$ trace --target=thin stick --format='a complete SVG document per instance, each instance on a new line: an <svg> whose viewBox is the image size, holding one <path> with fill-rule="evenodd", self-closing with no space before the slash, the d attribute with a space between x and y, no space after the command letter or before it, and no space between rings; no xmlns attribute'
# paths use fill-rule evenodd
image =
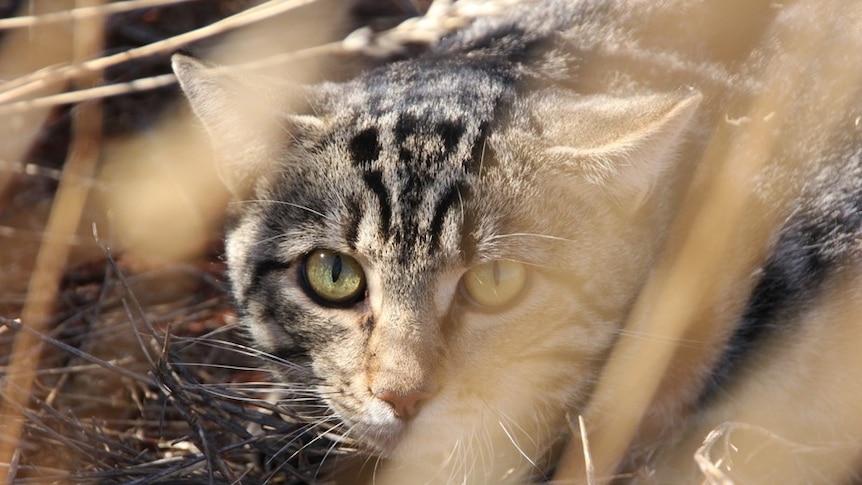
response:
<svg viewBox="0 0 862 485"><path fill-rule="evenodd" d="M70 246L66 241L73 236L80 220L89 187L75 182L93 177L100 150L102 116L100 104L95 101L80 106L74 117L74 138L64 170L64 176L57 191L47 225L47 232L59 237L44 240L38 253L35 268L29 283L27 297L22 313L22 322L36 332L20 332L14 341L11 359L2 393L3 399L0 415L5 437L0 443L0 463L12 464L16 462L16 453L24 422L21 410L26 409L34 383L36 370L44 343L38 334L45 333L59 288L59 283L68 258ZM100 19L75 21L73 49L75 59L87 59L101 52L104 39L104 26ZM77 5L81 7L102 3L107 0L77 0ZM10 474L0 475L0 485L5 485L15 479L10 468ZM100 76L93 73L90 83L98 83Z"/></svg>
<svg viewBox="0 0 862 485"><path fill-rule="evenodd" d="M56 347L66 353L75 357L92 363L90 367L81 365L77 366L65 367L61 369L45 369L38 372L41 374L48 374L60 372L70 372L79 371L89 368L101 368L117 374L139 383L156 388L157 382L151 378L145 375L137 373L119 365L112 361L106 361L45 334L42 334L29 326L25 326L16 321L10 324L14 326L20 325L20 331L32 334L41 341Z"/></svg>
<svg viewBox="0 0 862 485"><path fill-rule="evenodd" d="M579 432L583 449L584 460L586 471L586 479L588 485L598 485L595 476L595 467L593 463L590 447L588 435L583 415L578 415Z"/></svg>
<svg viewBox="0 0 862 485"><path fill-rule="evenodd" d="M445 9L439 5L423 17L410 19L389 30L373 34L368 29L360 29L342 40L239 64L214 69L255 70L320 56L359 51L378 56L390 55L407 44L435 42L452 30L467 23L470 19L483 15L488 16L498 14L513 0L491 2L483 6L456 3ZM176 83L176 77L171 73L131 81L19 101L9 101L3 96L9 96L12 90L40 80L32 79L35 75L17 79L5 85L6 91L0 91L0 116L9 116L36 109L80 102L91 99L116 96L166 87ZM163 41L174 49L187 42L178 36ZM53 72L45 71L44 76L58 75L60 67L55 67ZM121 62L137 58L141 54L134 54ZM141 48L155 49L155 43ZM207 35L213 35L231 27L227 27ZM78 74L67 72L69 78ZM192 1L188 0L170 0L175 1Z"/></svg>
<svg viewBox="0 0 862 485"><path fill-rule="evenodd" d="M148 8L161 7L176 4L201 0L127 0L122 2L96 6L82 7L60 12L38 15L22 16L0 19L0 30L20 28L27 28L52 23L76 21L94 17L102 17L124 12Z"/></svg>
<svg viewBox="0 0 862 485"><path fill-rule="evenodd" d="M0 106L0 116L9 116L34 109L47 108L66 104L70 104L108 97L155 89L172 85L178 82L173 74L164 74L147 78L139 79L130 82L114 84L72 91L55 95L43 96L35 99L15 102Z"/></svg>
<svg viewBox="0 0 862 485"><path fill-rule="evenodd" d="M49 85L77 78L93 72L100 72L109 67L140 58L172 52L187 44L218 34L257 22L300 7L317 0L271 0L266 3L201 28L130 50L103 57L93 58L70 65L55 66L8 82L3 85L6 89L0 95L0 105L21 99Z"/></svg>

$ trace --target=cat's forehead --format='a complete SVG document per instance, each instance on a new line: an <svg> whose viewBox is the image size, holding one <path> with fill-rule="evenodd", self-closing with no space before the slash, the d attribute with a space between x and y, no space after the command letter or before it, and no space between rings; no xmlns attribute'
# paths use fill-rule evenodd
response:
<svg viewBox="0 0 862 485"><path fill-rule="evenodd" d="M378 135L381 143L414 151L425 150L450 153L464 142L471 144L479 137L485 135L489 125L493 123L513 86L512 80L465 64L452 61L423 59L403 62L387 69L373 70L344 86L347 96L339 97L341 103L348 99L347 110L352 113L351 127L366 138L350 141L358 144L371 138L367 135L372 132ZM340 104L331 108L342 110L346 107Z"/></svg>
<svg viewBox="0 0 862 485"><path fill-rule="evenodd" d="M431 57L427 57L398 63L368 72L347 85L348 94L355 110L374 118L382 118L393 112L409 113L416 117L432 120L441 120L449 118L468 118L479 122L492 120L499 103L514 86L514 78L510 75L484 69L477 65L454 59Z"/></svg>
<svg viewBox="0 0 862 485"><path fill-rule="evenodd" d="M400 69L373 71L343 88L349 93L346 105L336 106L344 115L337 134L331 141L339 145L339 155L356 180L347 203L360 210L350 223L356 225L348 231L357 247L391 256L403 263L431 256L442 258L472 253L473 197L486 153L486 143L505 93L510 88L503 79L443 62L434 66L405 63Z"/></svg>

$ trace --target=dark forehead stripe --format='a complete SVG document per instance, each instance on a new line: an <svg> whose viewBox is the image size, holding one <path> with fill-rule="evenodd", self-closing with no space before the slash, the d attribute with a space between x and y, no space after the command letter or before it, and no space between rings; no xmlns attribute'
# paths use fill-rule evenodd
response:
<svg viewBox="0 0 862 485"><path fill-rule="evenodd" d="M423 161L429 164L434 164L444 159L458 146L466 132L466 126L462 121L449 119L441 121L422 120L412 114L402 113L397 119L394 129L395 142L401 149L400 158L402 162L416 161L411 159L409 152L402 146L410 135L416 135L426 137L437 135L443 142L443 152L439 153L430 160Z"/></svg>
<svg viewBox="0 0 862 485"><path fill-rule="evenodd" d="M447 188L438 202L435 208L429 229L432 250L439 249L441 234L443 228L443 224L448 213L455 208L456 204L464 211L464 203L470 195L470 188L465 182L456 182ZM462 252L464 252L463 241L462 236L461 247Z"/></svg>
<svg viewBox="0 0 862 485"><path fill-rule="evenodd" d="M353 250L355 250L358 240L358 233L359 227L362 217L362 211L360 203L356 199L350 198L346 200L347 217L347 221L345 224L344 237Z"/></svg>
<svg viewBox="0 0 862 485"><path fill-rule="evenodd" d="M366 185L377 198L380 212L381 224L380 231L384 234L390 230L392 215L392 202L388 190L383 181L383 174L379 171L369 171L364 174L363 180Z"/></svg>
<svg viewBox="0 0 862 485"><path fill-rule="evenodd" d="M420 120L416 116L406 113L401 113L398 117L394 128L395 142L398 145L402 145L410 135L419 133Z"/></svg>
<svg viewBox="0 0 862 485"><path fill-rule="evenodd" d="M372 163L378 159L380 155L381 149L378 132L377 128L371 127L359 132L350 140L348 148L353 163L363 169L370 169Z"/></svg>

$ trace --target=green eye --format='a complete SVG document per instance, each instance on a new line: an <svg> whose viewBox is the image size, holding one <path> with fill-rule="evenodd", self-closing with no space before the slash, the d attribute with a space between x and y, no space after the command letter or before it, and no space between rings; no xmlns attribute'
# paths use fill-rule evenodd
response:
<svg viewBox="0 0 862 485"><path fill-rule="evenodd" d="M309 295L325 304L330 304L340 306L346 306L361 300L364 296L366 285L364 273L359 263L353 257L329 250L315 250L306 257L303 270L303 280L305 288Z"/></svg>
<svg viewBox="0 0 862 485"><path fill-rule="evenodd" d="M505 306L515 300L522 292L526 285L527 279L527 268L521 263L508 260L496 260L476 266L465 273L462 278L462 289L464 293L471 301L479 306L491 309Z"/></svg>

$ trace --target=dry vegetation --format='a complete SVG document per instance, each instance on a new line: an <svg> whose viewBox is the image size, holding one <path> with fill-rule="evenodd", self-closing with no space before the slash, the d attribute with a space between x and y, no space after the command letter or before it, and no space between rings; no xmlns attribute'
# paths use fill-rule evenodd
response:
<svg viewBox="0 0 862 485"><path fill-rule="evenodd" d="M370 4L317 1L258 2L246 0L134 0L110 3L102 0L0 1L0 120L0 311L0 385L4 396L0 418L0 483L310 483L318 479L320 465L339 462L339 457L352 451L347 444L315 439L304 419L267 402L266 375L234 327L220 254L222 214L227 198L211 167L209 148L182 107L168 57L177 50L234 63L260 61L304 81L348 73L357 58L336 42L360 24L385 30L422 7L408 2L374 2ZM239 50L227 53L217 47L226 43Z"/></svg>
<svg viewBox="0 0 862 485"><path fill-rule="evenodd" d="M423 0L286 0L0 0L0 238L0 483L320 483L332 468L365 458L348 443L321 438L312 430L314 418L274 405L259 354L244 346L227 293L221 245L223 216L228 197L215 172L209 143L189 114L169 67L169 57L177 51L303 82L342 78L384 56L418 47L464 22L469 15L444 3L421 25L398 25L407 18L423 14L431 3Z"/></svg>
<svg viewBox="0 0 862 485"><path fill-rule="evenodd" d="M266 377L253 350L242 346L227 292L220 246L223 210L228 198L215 175L207 142L188 116L169 70L168 56L178 51L305 81L346 77L373 58L434 39L464 18L443 16L420 25L389 31L404 19L427 10L429 2L418 0L343 1L163 0L0 0L0 251L0 483L318 483L330 467L365 458L348 443L320 439L308 423L315 419L267 402ZM619 353L641 352L640 365L632 372L625 359L612 360L607 386L598 390L607 402L616 402L622 389L633 409L591 442L599 475L613 472L674 351L672 344L698 312L677 302L703 302L710 291L701 275L722 270L721 250L705 260L695 249L705 243L719 245L742 215L745 188L722 182L721 172L710 198L691 205L678 226L673 244L682 249L662 263L634 313L647 330L669 338L625 343ZM736 452L728 437L733 433L767 431L730 423L711 434L696 458L711 483L729 483L727 457ZM583 449L573 446L560 473L583 477ZM829 453L829 448L803 449L776 436L773 443L803 454ZM729 173L755 169L729 157L724 166ZM699 226L697 221L721 219L727 227ZM667 302L647 317L644 308L655 302ZM782 101L765 99L762 108L766 113Z"/></svg>

